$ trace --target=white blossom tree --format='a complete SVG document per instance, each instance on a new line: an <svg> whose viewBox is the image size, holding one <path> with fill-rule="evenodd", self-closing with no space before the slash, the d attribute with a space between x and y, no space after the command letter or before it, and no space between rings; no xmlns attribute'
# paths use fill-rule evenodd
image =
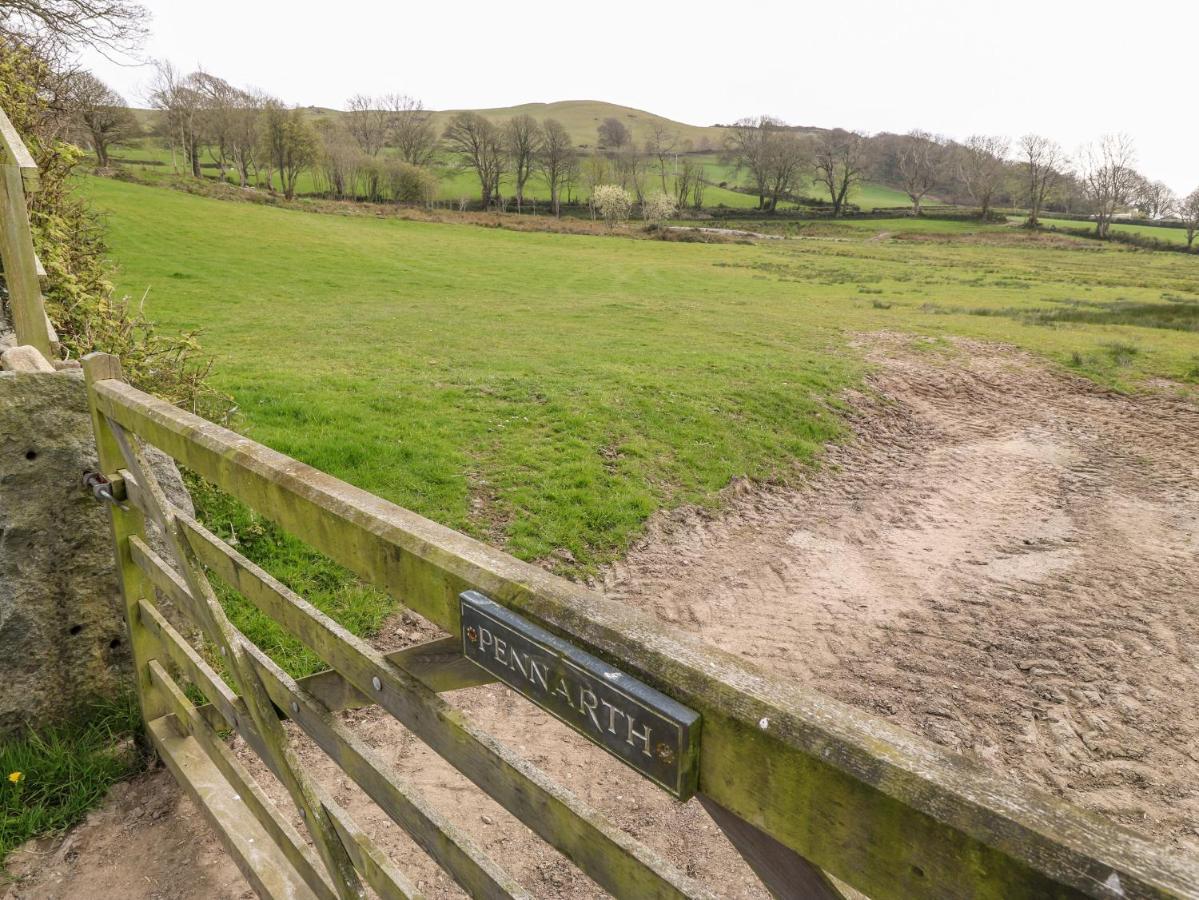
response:
<svg viewBox="0 0 1199 900"><path fill-rule="evenodd" d="M598 186L593 190L591 198L593 206L598 210L606 222L611 225L627 220L633 207L633 197L623 188L618 185L607 184Z"/></svg>
<svg viewBox="0 0 1199 900"><path fill-rule="evenodd" d="M676 209L675 199L663 192L655 192L646 196L642 202L642 217L647 225L657 225L674 216Z"/></svg>

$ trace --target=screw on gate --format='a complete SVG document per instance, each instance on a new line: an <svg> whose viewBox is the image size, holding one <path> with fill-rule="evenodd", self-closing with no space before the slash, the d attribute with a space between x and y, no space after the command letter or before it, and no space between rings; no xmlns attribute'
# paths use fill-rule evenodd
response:
<svg viewBox="0 0 1199 900"><path fill-rule="evenodd" d="M96 500L109 503L124 511L128 511L128 507L117 500L113 494L111 481L100 472L85 472L82 478L82 485L85 489L90 491Z"/></svg>

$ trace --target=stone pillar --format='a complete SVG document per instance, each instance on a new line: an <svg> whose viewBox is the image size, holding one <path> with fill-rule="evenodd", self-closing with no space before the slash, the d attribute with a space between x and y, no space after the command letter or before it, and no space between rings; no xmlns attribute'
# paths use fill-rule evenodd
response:
<svg viewBox="0 0 1199 900"><path fill-rule="evenodd" d="M81 485L82 474L97 469L96 455L83 378L78 368L49 373L0 371L0 738L28 727L38 727L70 717L93 698L115 696L130 684L129 659L107 509ZM177 502L190 504L175 466L156 465Z"/></svg>

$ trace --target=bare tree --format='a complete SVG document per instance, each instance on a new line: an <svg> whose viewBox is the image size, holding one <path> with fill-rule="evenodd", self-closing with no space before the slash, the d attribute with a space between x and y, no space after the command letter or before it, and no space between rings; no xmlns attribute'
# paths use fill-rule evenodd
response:
<svg viewBox="0 0 1199 900"><path fill-rule="evenodd" d="M1135 205L1140 212L1150 219L1159 219L1166 218L1174 212L1178 199L1170 187L1161 181L1152 181L1139 175L1134 189L1135 197Z"/></svg>
<svg viewBox="0 0 1199 900"><path fill-rule="evenodd" d="M482 204L485 209L490 207L494 199L498 198L501 180L505 172L506 155L500 130L494 123L477 113L467 111L455 114L448 124L443 136L450 150L458 155L463 165L474 169L480 182Z"/></svg>
<svg viewBox="0 0 1199 900"><path fill-rule="evenodd" d="M99 167L107 167L109 163L109 146L140 132L140 127L122 97L89 72L80 72L71 79L70 98L72 106L76 111L80 124L97 157Z"/></svg>
<svg viewBox="0 0 1199 900"><path fill-rule="evenodd" d="M314 125L318 140L317 164L315 168L322 189L326 189L334 198L343 199L356 193L358 179L361 169L361 161L372 159L363 154L357 143L349 133L342 119L325 117L317 121Z"/></svg>
<svg viewBox="0 0 1199 900"><path fill-rule="evenodd" d="M195 87L191 76L185 77L168 62L162 61L155 64L156 69L149 96L150 105L164 113L166 130L173 154L176 148L182 150L194 177L200 178L203 114L204 105L202 97Z"/></svg>
<svg viewBox="0 0 1199 900"><path fill-rule="evenodd" d="M619 178L621 187L626 189L631 187L637 202L642 202L645 195L644 184L647 171L646 160L634 143L630 142L620 150L611 154L614 171Z"/></svg>
<svg viewBox="0 0 1199 900"><path fill-rule="evenodd" d="M124 0L5 0L0 5L0 37L19 40L33 38L49 44L56 50L90 46L101 50L130 51L141 43L147 32L146 25L149 15L142 5Z"/></svg>
<svg viewBox="0 0 1199 900"><path fill-rule="evenodd" d="M424 108L422 101L404 94L387 94L382 99L382 105L388 114L388 143L397 149L400 157L409 164L417 166L427 166L432 162L437 150L437 134L429 111Z"/></svg>
<svg viewBox="0 0 1199 900"><path fill-rule="evenodd" d="M956 151L958 177L973 202L979 206L981 218L985 221L989 217L993 198L1003 180L1009 145L1008 137L976 134L969 137Z"/></svg>
<svg viewBox="0 0 1199 900"><path fill-rule="evenodd" d="M592 216L595 217L594 195L597 188L610 182L612 167L609 160L599 152L593 152L584 158L580 167L580 178L583 186L588 193Z"/></svg>
<svg viewBox="0 0 1199 900"><path fill-rule="evenodd" d="M503 141L509 158L515 191L515 197L518 214L522 209L525 186L536 165L543 138L540 126L532 116L525 114L519 114L508 120L503 127Z"/></svg>
<svg viewBox="0 0 1199 900"><path fill-rule="evenodd" d="M667 171L673 158L677 158L680 142L678 135L661 120L653 120L650 126L650 133L645 143L646 153L657 162L663 194L668 192L667 181Z"/></svg>
<svg viewBox="0 0 1199 900"><path fill-rule="evenodd" d="M538 166L550 189L552 209L555 216L560 216L560 195L571 170L577 164L576 159L577 155L569 135L562 123L552 118L547 118L541 125L542 139L537 160Z"/></svg>
<svg viewBox="0 0 1199 900"><path fill-rule="evenodd" d="M772 212L776 211L779 201L789 195L796 193L804 179L805 174L811 170L811 150L809 140L791 130L784 130L773 134L768 144L768 210Z"/></svg>
<svg viewBox="0 0 1199 900"><path fill-rule="evenodd" d="M210 156L217 165L221 181L226 180L228 170L233 164L233 132L235 125L234 117L239 91L223 79L201 69L189 76L188 81L192 89L199 95L201 106L200 114L201 124L200 128Z"/></svg>
<svg viewBox="0 0 1199 900"><path fill-rule="evenodd" d="M1188 249L1192 248L1199 226L1199 188L1197 188L1180 201L1177 212L1185 227Z"/></svg>
<svg viewBox="0 0 1199 900"><path fill-rule="evenodd" d="M1084 147L1079 155L1079 178L1084 194L1092 206L1096 224L1096 235L1102 238L1107 236L1111 222L1115 215L1134 201L1139 176L1135 169L1136 155L1132 140L1127 134L1105 135L1097 143Z"/></svg>
<svg viewBox="0 0 1199 900"><path fill-rule="evenodd" d="M692 186L692 207L696 210L702 210L704 199L704 193L707 182L706 179L706 168L701 164L696 167L695 174Z"/></svg>
<svg viewBox="0 0 1199 900"><path fill-rule="evenodd" d="M681 209L687 205L692 191L696 176L696 166L693 161L685 157L679 166L674 178L674 193L676 205Z"/></svg>
<svg viewBox="0 0 1199 900"><path fill-rule="evenodd" d="M814 159L817 177L828 191L833 208L833 217L842 214L850 189L861 181L865 165L865 138L861 133L835 129L824 134L816 143Z"/></svg>
<svg viewBox="0 0 1199 900"><path fill-rule="evenodd" d="M896 167L900 177L903 189L912 203L912 215L919 216L924 199L938 184L942 176L945 157L945 146L942 140L925 131L914 129L907 134L899 145L896 160Z"/></svg>
<svg viewBox="0 0 1199 900"><path fill-rule="evenodd" d="M388 114L375 98L362 94L356 94L347 101L346 126L349 133L358 144L362 152L370 156L377 156L384 146L388 137Z"/></svg>
<svg viewBox="0 0 1199 900"><path fill-rule="evenodd" d="M784 126L782 122L768 115L738 119L726 134L726 157L741 171L747 171L752 180L758 197L758 209L765 209L770 179L770 138L772 131Z"/></svg>
<svg viewBox="0 0 1199 900"><path fill-rule="evenodd" d="M798 189L803 172L810 168L810 147L808 141L779 119L768 116L739 119L727 132L725 157L734 163L738 171L748 171L758 198L758 209L774 212L779 200Z"/></svg>
<svg viewBox="0 0 1199 900"><path fill-rule="evenodd" d="M1038 226L1040 213L1050 193L1068 171L1068 160L1060 146L1049 138L1034 134L1026 134L1019 140L1019 157L1024 170L1025 194L1029 214L1025 225L1032 227Z"/></svg>
<svg viewBox="0 0 1199 900"><path fill-rule="evenodd" d="M632 137L628 129L618 118L608 117L598 126L597 133L598 143L601 148L613 152L619 152L631 143Z"/></svg>
<svg viewBox="0 0 1199 900"><path fill-rule="evenodd" d="M251 90L236 91L231 118L229 137L233 163L238 173L240 186L244 188L248 186L250 170L255 167L256 153L260 143L260 117L267 98L260 92Z"/></svg>

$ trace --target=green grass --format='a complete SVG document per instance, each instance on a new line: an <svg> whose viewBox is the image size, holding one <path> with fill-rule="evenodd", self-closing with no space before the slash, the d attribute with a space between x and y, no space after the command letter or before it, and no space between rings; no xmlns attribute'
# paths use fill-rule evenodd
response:
<svg viewBox="0 0 1199 900"><path fill-rule="evenodd" d="M847 332L882 328L954 333L1011 341L1067 363L1120 333L1142 349L1132 367L1092 366L1089 375L1124 383L1147 374L1181 378L1194 367L1195 340L1188 332L1109 322L1044 322L971 314L976 310L1037 309L1072 300L1169 305L1163 294L1195 298L1195 260L1080 243L1077 250L1039 246L1012 229L933 220L921 226L961 234L961 242L868 241L870 235L911 221L846 223L845 237L757 245L686 245L321 215L229 203L105 180L89 180L88 192L111 213L112 243L123 290L147 297L149 312L168 328L201 328L218 360L218 385L239 399L243 428L262 441L444 523L503 544L527 559L566 549L586 568L617 555L655 509L708 499L733 476L781 477L839 431L827 404L861 369L842 349Z"/></svg>
<svg viewBox="0 0 1199 900"><path fill-rule="evenodd" d="M97 706L75 723L50 729L0 744L0 853L0 867L12 851L33 837L61 832L81 821L89 810L99 803L111 784L138 771L144 763L132 737L140 731L140 716L133 700L129 698Z"/></svg>
<svg viewBox="0 0 1199 900"><path fill-rule="evenodd" d="M274 575L355 634L368 637L374 635L394 608L394 601L380 592L357 581L349 571L327 559L227 495L195 477L188 477L188 488L208 527L244 555L268 567ZM296 638L279 627L268 617L226 585L214 580L214 586L233 624L293 677L301 678L328 667ZM228 678L230 674L223 661L213 652L206 652L209 662Z"/></svg>
<svg viewBox="0 0 1199 900"><path fill-rule="evenodd" d="M1121 232L1150 237L1165 242L1186 245L1186 234L1185 229L1150 225L1120 222L1113 222L1110 227L1113 232ZM1041 222L1044 227L1066 229L1095 229L1094 223L1085 221L1065 219L1042 218Z"/></svg>

